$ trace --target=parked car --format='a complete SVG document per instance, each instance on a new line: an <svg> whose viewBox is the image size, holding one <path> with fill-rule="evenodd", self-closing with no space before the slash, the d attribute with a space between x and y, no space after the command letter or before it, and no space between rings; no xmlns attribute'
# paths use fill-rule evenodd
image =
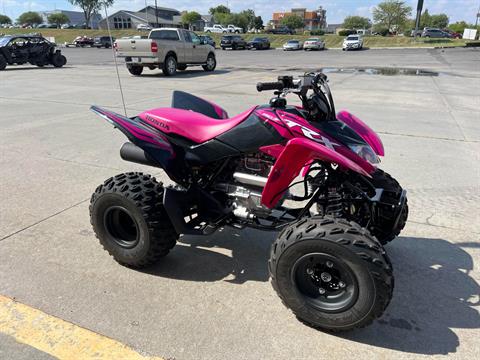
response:
<svg viewBox="0 0 480 360"><path fill-rule="evenodd" d="M228 28L229 32L236 33L243 33L243 29L239 27L237 27L234 25L231 24L227 26L227 30Z"/></svg>
<svg viewBox="0 0 480 360"><path fill-rule="evenodd" d="M325 43L319 38L309 38L304 42L303 47L305 51L310 50L324 50L325 48Z"/></svg>
<svg viewBox="0 0 480 360"><path fill-rule="evenodd" d="M349 35L344 39L343 43L342 48L343 51L348 50L355 49L359 50L363 48L363 38L359 35Z"/></svg>
<svg viewBox="0 0 480 360"><path fill-rule="evenodd" d="M199 37L204 44L207 44L213 46L215 49L216 47L216 43L212 37L208 35L201 35Z"/></svg>
<svg viewBox="0 0 480 360"><path fill-rule="evenodd" d="M298 40L289 40L283 45L283 49L284 51L297 50L301 50L302 48L302 43Z"/></svg>
<svg viewBox="0 0 480 360"><path fill-rule="evenodd" d="M271 44L270 43L269 39L265 37L257 37L247 43L247 48L250 49L254 49L258 50L265 49L270 49Z"/></svg>
<svg viewBox="0 0 480 360"><path fill-rule="evenodd" d="M452 38L453 36L446 32L439 29L433 28L425 28L423 31L421 36L425 38Z"/></svg>
<svg viewBox="0 0 480 360"><path fill-rule="evenodd" d="M148 25L144 24L141 24L137 25L137 30L140 31L151 31L152 29L153 28Z"/></svg>
<svg viewBox="0 0 480 360"><path fill-rule="evenodd" d="M266 30L266 33L277 34L281 34L288 35L286 34L294 35L296 31L292 30L286 26L282 26L280 27L274 28Z"/></svg>
<svg viewBox="0 0 480 360"><path fill-rule="evenodd" d="M74 43L76 47L80 47L93 46L94 42L94 39L90 37L84 36L79 36L75 38L73 42Z"/></svg>
<svg viewBox="0 0 480 360"><path fill-rule="evenodd" d="M40 35L8 35L0 37L0 70L4 70L7 65L22 65L26 63L40 67L47 65L52 65L55 67L61 67L65 65L68 60L61 54L61 50L56 50L56 44L49 41Z"/></svg>
<svg viewBox="0 0 480 360"><path fill-rule="evenodd" d="M74 29L75 27L74 25L70 24L63 24L61 27L61 29Z"/></svg>
<svg viewBox="0 0 480 360"><path fill-rule="evenodd" d="M204 32L207 33L227 33L231 31L227 28L226 28L219 24L215 24L211 27L204 27Z"/></svg>
<svg viewBox="0 0 480 360"><path fill-rule="evenodd" d="M444 29L443 31L451 35L451 37L456 39L460 39L464 36L462 34L455 32L449 29Z"/></svg>
<svg viewBox="0 0 480 360"><path fill-rule="evenodd" d="M167 76L172 76L179 70L184 70L191 66L202 66L205 71L210 72L215 70L216 66L216 61L215 50L211 45L203 44L198 35L191 31L177 28L158 28L151 31L147 39L139 39L129 38L116 40L114 47L119 58L124 58L129 72L133 75L138 76L142 74L144 68L147 67L152 70L158 68L162 69L163 73Z"/></svg>
<svg viewBox="0 0 480 360"><path fill-rule="evenodd" d="M93 47L102 48L102 47L107 48L111 48L115 40L115 38L108 36L98 36L100 37L95 37L94 40Z"/></svg>
<svg viewBox="0 0 480 360"><path fill-rule="evenodd" d="M246 42L241 36L237 35L226 35L222 36L220 45L223 51L227 48L231 48L233 50L241 49L245 49L247 48L247 44Z"/></svg>

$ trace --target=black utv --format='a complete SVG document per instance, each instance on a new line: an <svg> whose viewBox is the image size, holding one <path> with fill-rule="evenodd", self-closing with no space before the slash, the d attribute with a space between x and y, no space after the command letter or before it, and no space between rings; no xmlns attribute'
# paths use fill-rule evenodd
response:
<svg viewBox="0 0 480 360"><path fill-rule="evenodd" d="M56 50L56 44L49 41L40 35L8 35L0 37L0 70L4 70L7 65L22 65L27 63L41 67L48 65L52 65L56 67L61 67L65 65L68 60L62 55L60 50Z"/></svg>

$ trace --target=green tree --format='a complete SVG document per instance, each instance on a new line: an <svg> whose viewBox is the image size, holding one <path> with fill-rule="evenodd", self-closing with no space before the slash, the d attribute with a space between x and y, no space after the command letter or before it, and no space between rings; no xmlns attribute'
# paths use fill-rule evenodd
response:
<svg viewBox="0 0 480 360"><path fill-rule="evenodd" d="M344 19L343 26L346 29L369 29L371 26L371 22L368 18L360 16L348 16Z"/></svg>
<svg viewBox="0 0 480 360"><path fill-rule="evenodd" d="M433 27L443 29L447 27L449 23L449 19L447 15L442 13L443 14L440 14L432 15L430 21L430 26Z"/></svg>
<svg viewBox="0 0 480 360"><path fill-rule="evenodd" d="M17 20L19 24L27 24L31 25L36 24L41 24L43 21L42 17L36 12L26 12L22 14L21 14Z"/></svg>
<svg viewBox="0 0 480 360"><path fill-rule="evenodd" d="M246 23L246 26L244 27L244 31L246 31L249 29L254 28L254 24L256 16L255 11L251 9L247 9L240 12L239 15L243 18L242 21ZM241 25L236 25L239 26Z"/></svg>
<svg viewBox="0 0 480 360"><path fill-rule="evenodd" d="M304 28L304 23L303 19L299 16L294 14L289 14L291 15L284 16L281 21L281 24L288 27L289 29L293 30L297 29Z"/></svg>
<svg viewBox="0 0 480 360"><path fill-rule="evenodd" d="M209 13L210 15L214 15L217 13L230 14L231 12L229 8L223 5L218 5L220 6L213 7L209 9Z"/></svg>
<svg viewBox="0 0 480 360"><path fill-rule="evenodd" d="M186 25L187 25L190 29L192 24L200 20L201 19L201 15L197 12L193 11L189 12L187 11L183 13L181 18L181 22Z"/></svg>
<svg viewBox="0 0 480 360"><path fill-rule="evenodd" d="M109 7L114 3L114 0L68 0L72 5L80 7L84 13L86 23L87 27L91 26L91 19L92 15L100 11L104 6Z"/></svg>
<svg viewBox="0 0 480 360"><path fill-rule="evenodd" d="M465 28L473 28L473 24L471 27L464 21L460 21L449 25L448 28L453 31L458 33L463 34Z"/></svg>
<svg viewBox="0 0 480 360"><path fill-rule="evenodd" d="M430 27L431 19L428 9L425 9L420 18L420 29L422 29L425 27Z"/></svg>
<svg viewBox="0 0 480 360"><path fill-rule="evenodd" d="M11 19L7 16L2 14L0 14L0 24L10 24L12 23Z"/></svg>
<svg viewBox="0 0 480 360"><path fill-rule="evenodd" d="M254 22L254 29L259 30L263 29L264 28L264 24L263 20L261 16L256 16Z"/></svg>
<svg viewBox="0 0 480 360"><path fill-rule="evenodd" d="M373 13L374 20L376 23L384 26L390 30L398 31L406 22L411 14L412 8L403 1L393 0L387 0L380 3L374 8Z"/></svg>
<svg viewBox="0 0 480 360"><path fill-rule="evenodd" d="M62 13L55 13L51 14L47 17L48 23L57 25L57 27L60 27L61 25L69 23L70 21L68 16Z"/></svg>

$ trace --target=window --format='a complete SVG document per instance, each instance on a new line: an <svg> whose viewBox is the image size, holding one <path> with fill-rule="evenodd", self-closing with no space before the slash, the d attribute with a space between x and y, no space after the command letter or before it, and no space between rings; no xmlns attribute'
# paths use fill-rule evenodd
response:
<svg viewBox="0 0 480 360"><path fill-rule="evenodd" d="M161 30L157 31L153 31L150 36L151 39L163 40L178 41L179 41L179 39L177 31L173 30Z"/></svg>
<svg viewBox="0 0 480 360"><path fill-rule="evenodd" d="M201 42L199 37L193 32L188 32L190 36L192 43L196 44L200 44Z"/></svg>
<svg viewBox="0 0 480 360"><path fill-rule="evenodd" d="M131 18L114 17L113 20L115 30L116 29L128 29L132 28L132 23Z"/></svg>

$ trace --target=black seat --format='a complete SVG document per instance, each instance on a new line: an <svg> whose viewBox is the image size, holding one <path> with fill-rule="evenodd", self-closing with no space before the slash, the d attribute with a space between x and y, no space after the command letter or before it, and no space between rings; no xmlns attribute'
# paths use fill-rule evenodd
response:
<svg viewBox="0 0 480 360"><path fill-rule="evenodd" d="M176 108L181 109L194 111L215 119L227 119L228 115L226 111L217 105L215 104L193 95L182 91L174 91L172 97L172 108Z"/></svg>

